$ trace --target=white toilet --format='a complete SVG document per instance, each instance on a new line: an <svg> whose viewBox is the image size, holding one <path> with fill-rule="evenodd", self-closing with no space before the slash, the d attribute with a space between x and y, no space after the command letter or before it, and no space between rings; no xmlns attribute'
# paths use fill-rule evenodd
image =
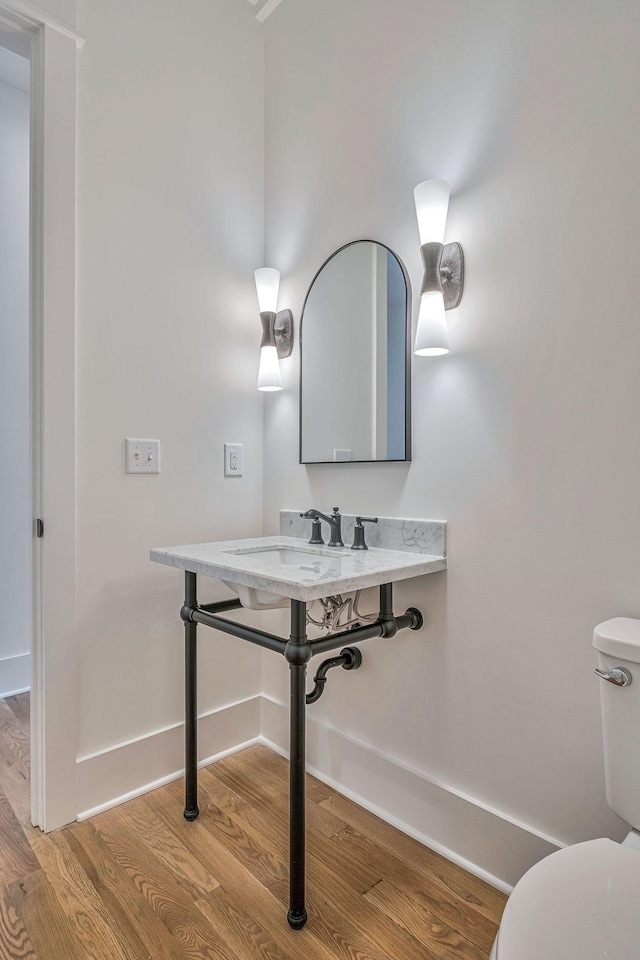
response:
<svg viewBox="0 0 640 960"><path fill-rule="evenodd" d="M614 811L636 829L632 829L622 844L606 839L596 839L565 848L537 863L518 882L506 906L490 960L640 960L640 619L616 618L601 624L594 631L593 645L598 652L598 673L602 680L601 698L607 801Z"/></svg>

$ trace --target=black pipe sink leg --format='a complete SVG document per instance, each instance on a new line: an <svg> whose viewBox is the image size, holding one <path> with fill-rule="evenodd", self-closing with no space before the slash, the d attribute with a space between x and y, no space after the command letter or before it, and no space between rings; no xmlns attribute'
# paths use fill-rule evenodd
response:
<svg viewBox="0 0 640 960"><path fill-rule="evenodd" d="M186 618L185 623L185 799L184 818L188 821L194 821L200 815L197 800L197 623ZM197 604L196 585L196 574L185 572L185 608L193 607Z"/></svg>
<svg viewBox="0 0 640 960"><path fill-rule="evenodd" d="M304 602L291 600L291 635L284 653L290 668L290 870L290 902L287 919L292 929L300 930L307 921L305 902L305 773L306 672L311 651L306 634L306 606Z"/></svg>
<svg viewBox="0 0 640 960"><path fill-rule="evenodd" d="M306 924L308 917L306 910L299 916L293 914L290 908L287 914L287 920L292 929L297 930L302 929Z"/></svg>

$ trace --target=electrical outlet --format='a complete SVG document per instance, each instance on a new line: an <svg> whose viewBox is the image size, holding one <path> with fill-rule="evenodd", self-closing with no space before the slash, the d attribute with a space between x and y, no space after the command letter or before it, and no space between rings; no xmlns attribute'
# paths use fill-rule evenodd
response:
<svg viewBox="0 0 640 960"><path fill-rule="evenodd" d="M334 462L351 461L353 456L351 449L339 448L334 448L334 458L333 456Z"/></svg>
<svg viewBox="0 0 640 960"><path fill-rule="evenodd" d="M227 477L241 477L243 472L243 445L239 443L224 443L224 475Z"/></svg>
<svg viewBox="0 0 640 960"><path fill-rule="evenodd" d="M125 443L125 471L129 474L160 474L160 440L126 438Z"/></svg>

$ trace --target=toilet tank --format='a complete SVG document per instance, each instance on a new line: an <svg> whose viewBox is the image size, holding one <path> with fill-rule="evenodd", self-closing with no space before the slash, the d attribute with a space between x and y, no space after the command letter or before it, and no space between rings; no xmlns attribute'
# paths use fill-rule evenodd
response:
<svg viewBox="0 0 640 960"><path fill-rule="evenodd" d="M594 631L593 644L597 651L598 670L609 673L617 667L627 670L632 679L630 685L618 686L604 679L599 680L600 690L607 802L614 812L636 829L640 829L640 620L628 618L615 618L598 625Z"/></svg>

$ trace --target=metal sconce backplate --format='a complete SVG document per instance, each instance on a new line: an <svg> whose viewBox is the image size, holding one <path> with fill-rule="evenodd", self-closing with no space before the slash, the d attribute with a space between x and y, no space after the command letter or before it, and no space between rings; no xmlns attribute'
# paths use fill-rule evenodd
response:
<svg viewBox="0 0 640 960"><path fill-rule="evenodd" d="M293 316L291 310L287 309L278 312L276 316L274 328L275 343L279 359L282 359L290 356L292 352L294 335L293 326Z"/></svg>
<svg viewBox="0 0 640 960"><path fill-rule="evenodd" d="M464 282L464 258L461 245L455 241L444 245L440 268L440 272L445 310L455 309L461 301Z"/></svg>

